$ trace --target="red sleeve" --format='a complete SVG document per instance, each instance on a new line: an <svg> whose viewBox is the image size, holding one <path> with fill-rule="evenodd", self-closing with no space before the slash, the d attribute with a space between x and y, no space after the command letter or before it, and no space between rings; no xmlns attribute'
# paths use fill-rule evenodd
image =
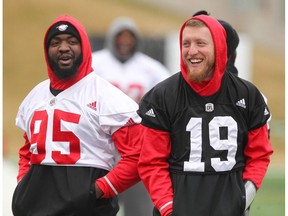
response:
<svg viewBox="0 0 288 216"><path fill-rule="evenodd" d="M247 159L246 160L246 165L243 174L243 179L246 180L251 180L256 186L258 190L260 187L269 165L270 161L270 156L272 155L273 151L273 150L268 137L268 133L267 124L262 127L255 130L250 131L248 135L248 142L246 148L245 146L244 154Z"/></svg>
<svg viewBox="0 0 288 216"><path fill-rule="evenodd" d="M24 146L21 147L19 151L19 159L18 163L19 167L17 178L17 182L19 183L20 181L28 171L30 168L30 158L31 154L30 149L30 142L28 140L27 134L25 133L24 132L23 136L25 140L25 142Z"/></svg>
<svg viewBox="0 0 288 216"><path fill-rule="evenodd" d="M127 127L123 127L117 130L112 136L115 145L120 153L121 159L113 169L105 176L101 178L96 181L97 184L103 192L104 194L102 198L112 197L122 192L135 184L141 180L138 173L137 166L141 148L140 137L141 125L139 124Z"/></svg>
<svg viewBox="0 0 288 216"><path fill-rule="evenodd" d="M172 183L170 178L169 169L168 159L170 155L171 149L170 136L168 132L161 131L149 128L143 126L142 134L143 138L142 143L142 148L139 160L138 167L139 174L145 186L149 192L152 200L157 209L159 210L162 216L165 216L172 212L173 192Z"/></svg>

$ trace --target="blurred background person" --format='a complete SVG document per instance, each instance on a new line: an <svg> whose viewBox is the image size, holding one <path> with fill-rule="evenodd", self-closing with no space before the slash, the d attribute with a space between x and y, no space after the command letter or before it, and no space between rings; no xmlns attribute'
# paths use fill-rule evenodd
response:
<svg viewBox="0 0 288 216"><path fill-rule="evenodd" d="M105 46L102 50L93 52L92 57L92 66L95 72L116 86L138 103L144 94L156 84L169 76L169 73L165 66L158 61L147 55L141 52L141 37L140 32L135 23L130 17L117 17L112 23L109 31L106 36Z"/></svg>
<svg viewBox="0 0 288 216"><path fill-rule="evenodd" d="M140 32L134 21L128 17L117 17L112 23L105 39L105 46L102 50L96 51L92 53L92 66L97 74L107 80L120 89L138 103L139 103L143 95L155 85L169 76L169 73L165 66L158 61L147 55L141 52L141 37ZM125 216L144 216L151 215L153 207L152 202L142 182L140 182L119 196L120 204L122 203Z"/></svg>

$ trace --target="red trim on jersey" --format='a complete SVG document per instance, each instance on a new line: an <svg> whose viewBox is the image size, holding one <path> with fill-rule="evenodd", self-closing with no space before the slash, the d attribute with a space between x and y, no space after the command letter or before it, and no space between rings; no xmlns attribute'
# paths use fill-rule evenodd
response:
<svg viewBox="0 0 288 216"><path fill-rule="evenodd" d="M255 130L251 131L249 131L248 138L248 142L245 148L244 153L245 157L247 158L246 163L246 165L243 174L243 179L246 180L250 180L255 184L257 189L261 188L260 187L269 165L270 161L270 156L273 152L273 151L272 147L268 138L268 133L267 124L265 124L265 125Z"/></svg>
<svg viewBox="0 0 288 216"><path fill-rule="evenodd" d="M112 136L114 142L120 154L122 159L118 163L106 176L110 182L108 184L104 177L101 178L96 181L97 184L103 192L105 194L101 197L105 198L112 197L116 195L114 191L115 190L120 193L127 189L135 184L141 180L138 173L137 166L141 148L140 137L140 132L142 129L140 124L136 125L124 127L117 130ZM111 188L109 184L111 183L114 188Z"/></svg>
<svg viewBox="0 0 288 216"><path fill-rule="evenodd" d="M25 133L24 132L23 136L25 140L25 144L20 148L19 153L19 159L18 164L19 166L17 178L17 182L19 183L20 181L29 170L30 168L30 159L31 155L30 148L30 142L28 140L27 134Z"/></svg>
<svg viewBox="0 0 288 216"><path fill-rule="evenodd" d="M161 215L167 215L172 212L173 190L169 172L169 164L167 160L170 156L171 148L170 136L168 132L157 130L143 126L142 135L146 139L143 139L143 144L139 160L138 167L139 174L145 186L149 192L152 200L157 209L160 210L161 208ZM169 205L166 204L170 202ZM167 205L166 207L163 206Z"/></svg>

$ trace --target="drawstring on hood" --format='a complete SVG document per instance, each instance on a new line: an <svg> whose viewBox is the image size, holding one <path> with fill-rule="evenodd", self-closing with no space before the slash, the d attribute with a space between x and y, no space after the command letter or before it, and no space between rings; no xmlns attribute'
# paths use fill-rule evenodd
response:
<svg viewBox="0 0 288 216"><path fill-rule="evenodd" d="M118 59L119 59L119 57L116 50L116 36L120 33L125 30L129 30L135 36L136 44L134 48L134 51L131 56L133 56L136 52L140 50L141 42L141 38L140 33L134 21L131 19L127 17L119 17L113 21L106 37L106 39L105 43L108 50Z"/></svg>
<svg viewBox="0 0 288 216"><path fill-rule="evenodd" d="M72 17L68 15L64 15L56 18L50 26L46 32L44 39L44 51L48 74L50 81L50 88L57 90L64 90L68 88L74 84L93 71L91 64L92 64L91 48L90 44L89 39L85 30L85 29L79 21ZM67 23L71 25L71 30L70 34L75 34L80 37L82 54L82 61L75 76L72 79L62 80L57 77L53 71L53 70L49 63L48 51L48 47L47 42L52 39L51 36L51 32L55 33L52 28L58 23Z"/></svg>
<svg viewBox="0 0 288 216"><path fill-rule="evenodd" d="M195 92L202 96L210 96L216 93L220 88L222 80L223 75L224 75L227 62L227 53L226 38L226 34L225 30L219 22L214 18L210 16L204 15L199 15L190 18L185 21L182 26L180 30L180 34L179 38L180 44L180 53L182 53L182 34L186 23L191 20L199 20L205 23L205 24L209 29L211 33L213 39L215 50L215 65L212 79L208 81L201 84L194 82L189 80L187 76L188 71L181 54L180 57L180 66L182 75L187 83L188 83Z"/></svg>

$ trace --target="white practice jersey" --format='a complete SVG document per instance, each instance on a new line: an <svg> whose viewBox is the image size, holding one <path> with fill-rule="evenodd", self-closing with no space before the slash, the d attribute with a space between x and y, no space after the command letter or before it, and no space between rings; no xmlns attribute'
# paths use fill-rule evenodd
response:
<svg viewBox="0 0 288 216"><path fill-rule="evenodd" d="M159 82L165 79L170 75L168 71L161 63L146 55L136 51L135 55L124 63L122 63L115 58L108 49L102 49L104 50L97 51L92 54L92 66L95 72L100 76L107 80L120 89L135 101L139 102L143 95L147 92Z"/></svg>
<svg viewBox="0 0 288 216"><path fill-rule="evenodd" d="M30 150L31 154L31 163L36 164L97 167L107 170L111 170L118 160L119 156L118 152L112 140L111 135L118 129L123 126L135 123L140 123L141 119L137 114L138 105L118 89L92 72L77 83L55 96L49 91L50 81L46 80L37 85L28 95L22 103L19 109L16 120L16 125L26 132L31 145Z"/></svg>

